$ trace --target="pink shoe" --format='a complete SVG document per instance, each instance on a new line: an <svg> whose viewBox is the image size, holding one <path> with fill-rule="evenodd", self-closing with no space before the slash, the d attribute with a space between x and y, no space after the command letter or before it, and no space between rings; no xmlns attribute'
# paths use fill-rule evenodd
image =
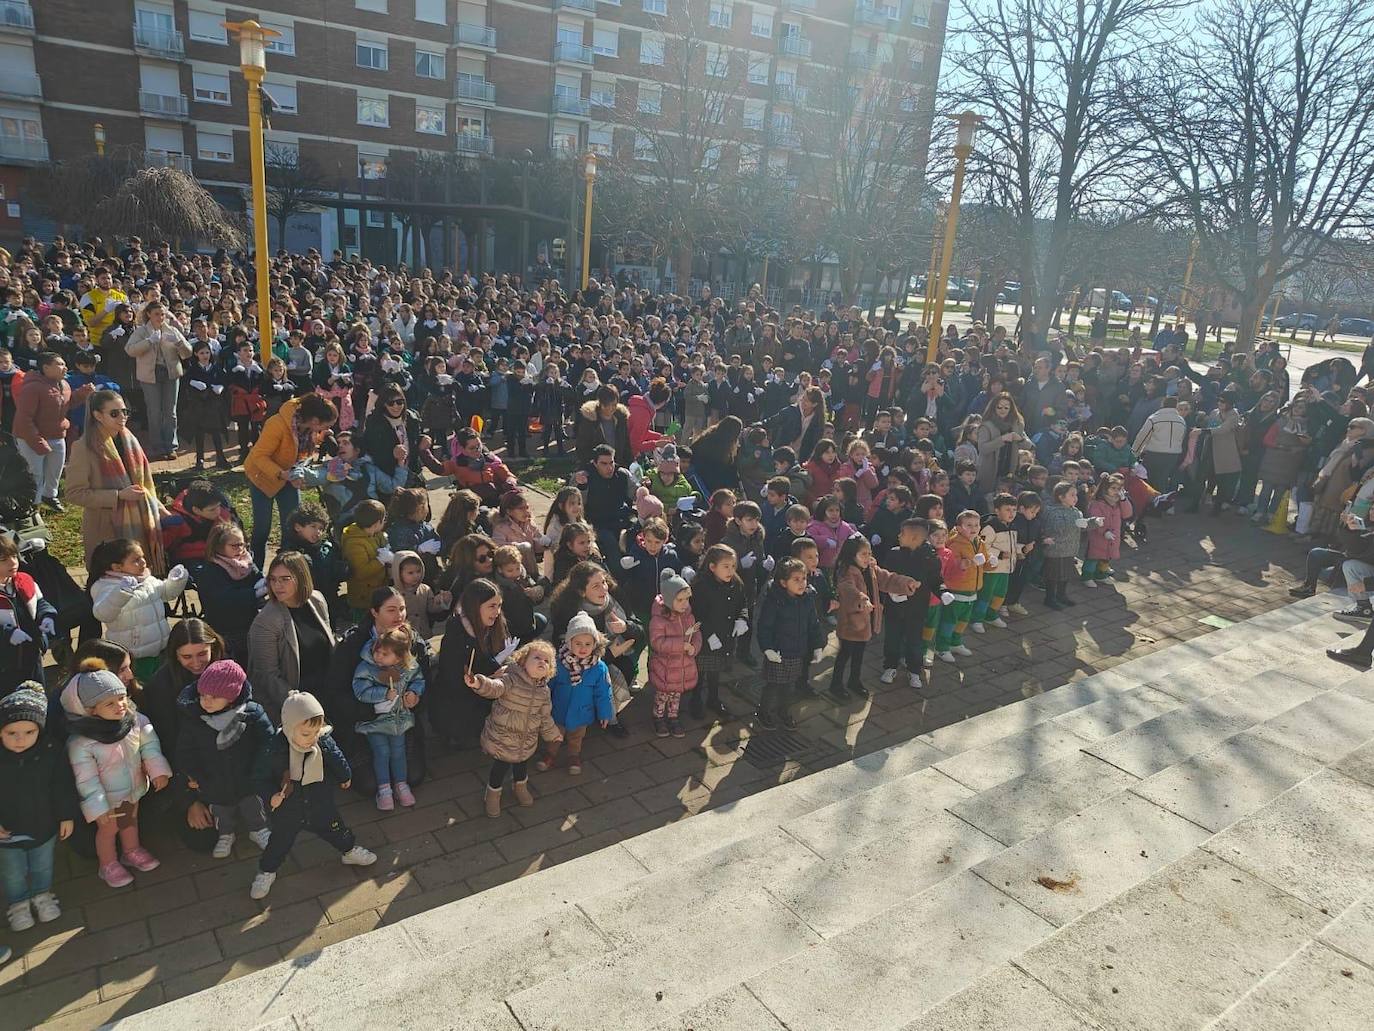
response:
<svg viewBox="0 0 1374 1031"><path fill-rule="evenodd" d="M150 872L160 867L160 861L144 848L140 846L124 852L123 860L139 872Z"/></svg>
<svg viewBox="0 0 1374 1031"><path fill-rule="evenodd" d="M379 811L388 812L393 811L395 807L393 797L393 793L389 785L378 789L376 796L376 807Z"/></svg>
<svg viewBox="0 0 1374 1031"><path fill-rule="evenodd" d="M398 782L395 786L395 796L400 805L404 807L411 807L415 805L415 798L407 782Z"/></svg>
<svg viewBox="0 0 1374 1031"><path fill-rule="evenodd" d="M98 875L109 887L118 888L130 885L133 881L133 877L121 863L115 860L98 868Z"/></svg>

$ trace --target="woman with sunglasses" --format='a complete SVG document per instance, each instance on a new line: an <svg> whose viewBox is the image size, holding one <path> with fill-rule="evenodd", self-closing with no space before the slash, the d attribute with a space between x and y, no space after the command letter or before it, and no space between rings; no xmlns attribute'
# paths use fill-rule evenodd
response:
<svg viewBox="0 0 1374 1031"><path fill-rule="evenodd" d="M148 460L135 435L126 428L129 412L124 398L113 390L94 391L88 402L89 420L84 434L73 446L66 474L66 499L83 509L82 530L87 565L97 544L122 536L140 543L150 568L160 575L166 568L159 523L164 510L158 499Z"/></svg>
<svg viewBox="0 0 1374 1031"><path fill-rule="evenodd" d="M430 453L431 438L422 432L419 417L408 409L404 392L392 383L380 388L374 408L365 423L361 439L362 449L385 475L404 485L408 479L406 471L418 475L423 465L436 474L443 470Z"/></svg>

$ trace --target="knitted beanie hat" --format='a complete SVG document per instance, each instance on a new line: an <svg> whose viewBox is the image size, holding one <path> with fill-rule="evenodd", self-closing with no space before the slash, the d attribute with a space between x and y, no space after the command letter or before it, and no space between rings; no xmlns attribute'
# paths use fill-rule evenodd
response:
<svg viewBox="0 0 1374 1031"><path fill-rule="evenodd" d="M127 695L127 690L116 674L106 669L85 671L76 674L76 694L82 706L89 711L94 709L100 702L110 697L123 697Z"/></svg>
<svg viewBox="0 0 1374 1031"><path fill-rule="evenodd" d="M599 638L600 634L595 625L594 621L590 615L583 611L578 611L569 622L564 636L565 640L570 640L577 635L589 634Z"/></svg>
<svg viewBox="0 0 1374 1031"><path fill-rule="evenodd" d="M281 723L283 731L290 737L300 724L315 717L324 717L324 711L320 702L311 694L305 692L293 691L288 693L281 710Z"/></svg>
<svg viewBox="0 0 1374 1031"><path fill-rule="evenodd" d="M10 694L0 699L0 728L23 720L36 723L41 731L45 726L47 711L47 701L38 684L33 681L26 681Z"/></svg>
<svg viewBox="0 0 1374 1031"><path fill-rule="evenodd" d="M660 576L660 593L665 604L671 607L676 597L681 591L689 589L687 581L679 574L670 569L664 569Z"/></svg>
<svg viewBox="0 0 1374 1031"><path fill-rule="evenodd" d="M242 691L246 678L245 672L238 663L230 659L223 659L210 664L200 675L197 681L196 688L199 695L222 699L229 702L235 701Z"/></svg>
<svg viewBox="0 0 1374 1031"><path fill-rule="evenodd" d="M680 458L675 443L666 443L655 452L654 456L655 464L661 471L670 466L676 472L680 464Z"/></svg>

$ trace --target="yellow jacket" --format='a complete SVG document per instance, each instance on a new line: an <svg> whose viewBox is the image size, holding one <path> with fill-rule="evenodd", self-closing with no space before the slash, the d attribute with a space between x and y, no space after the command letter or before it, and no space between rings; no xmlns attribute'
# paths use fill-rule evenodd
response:
<svg viewBox="0 0 1374 1031"><path fill-rule="evenodd" d="M244 464L245 475L254 486L269 497L273 497L286 482L279 473L291 469L300 458L292 422L301 401L297 397L285 401L277 413L265 421L258 440L253 446Z"/></svg>
<svg viewBox="0 0 1374 1031"><path fill-rule="evenodd" d="M387 569L377 557L378 549L386 543L384 534L369 534L355 523L346 526L342 534L341 551L349 566L346 597L353 608L361 610L368 608L373 591L387 583Z"/></svg>
<svg viewBox="0 0 1374 1031"><path fill-rule="evenodd" d="M975 557L980 554L984 555L986 563L989 553L986 544L980 536L970 540L956 531L952 531L949 536L947 545L957 561L954 565L961 566L963 561L969 562L968 568L955 568L952 574L944 577L945 589L955 594L966 595L976 595L982 587L985 565L976 564Z"/></svg>

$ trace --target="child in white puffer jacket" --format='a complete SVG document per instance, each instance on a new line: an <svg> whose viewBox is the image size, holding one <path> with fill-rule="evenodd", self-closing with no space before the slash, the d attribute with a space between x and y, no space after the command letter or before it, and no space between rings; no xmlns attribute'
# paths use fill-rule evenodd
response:
<svg viewBox="0 0 1374 1031"><path fill-rule="evenodd" d="M135 675L140 682L149 682L161 664L170 633L165 604L178 598L188 585L188 573L183 565L173 567L164 581L150 574L141 545L127 538L117 538L98 545L92 555L89 570L93 615L104 624L106 638L124 647L132 656Z"/></svg>

